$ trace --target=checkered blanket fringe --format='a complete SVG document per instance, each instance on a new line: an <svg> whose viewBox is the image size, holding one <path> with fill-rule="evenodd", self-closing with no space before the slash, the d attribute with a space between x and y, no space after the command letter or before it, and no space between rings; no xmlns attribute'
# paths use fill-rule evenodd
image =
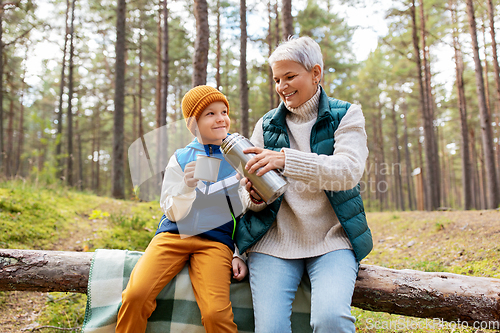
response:
<svg viewBox="0 0 500 333"><path fill-rule="evenodd" d="M81 333L115 333L117 314L121 304L121 293L126 286L131 272L136 263L143 253L134 251L98 249L94 255L89 276L86 311ZM175 333L179 332L201 333L205 332L201 322L201 315L194 296L187 268L187 265L162 291L157 298L157 307L148 321L146 333ZM232 282L231 287L231 300L233 308L234 319L240 333L254 332L254 321L250 288L247 278L244 282ZM310 284L303 279L292 307L292 331L297 332L311 332L310 321Z"/></svg>

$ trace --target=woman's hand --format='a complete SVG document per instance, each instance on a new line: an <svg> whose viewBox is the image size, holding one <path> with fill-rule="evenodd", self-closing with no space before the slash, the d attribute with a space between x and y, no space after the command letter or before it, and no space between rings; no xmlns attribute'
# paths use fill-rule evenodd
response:
<svg viewBox="0 0 500 333"><path fill-rule="evenodd" d="M193 161L185 165L184 172L184 181L188 187L196 187L199 180L194 178L194 174L196 163L196 161Z"/></svg>
<svg viewBox="0 0 500 333"><path fill-rule="evenodd" d="M259 147L252 147L246 149L242 152L246 153L244 154L251 153L257 154L249 160L246 165L245 168L249 173L253 173L260 168L262 168L255 175L260 176L271 170L278 169L284 169L285 165L285 153L281 151L279 152L261 148Z"/></svg>
<svg viewBox="0 0 500 333"><path fill-rule="evenodd" d="M248 271L247 265L245 264L243 260L237 257L233 257L232 263L233 277L235 280L240 281L247 275Z"/></svg>

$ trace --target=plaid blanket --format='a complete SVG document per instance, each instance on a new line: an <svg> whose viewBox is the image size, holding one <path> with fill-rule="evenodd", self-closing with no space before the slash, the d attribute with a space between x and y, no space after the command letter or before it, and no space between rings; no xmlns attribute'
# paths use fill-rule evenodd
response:
<svg viewBox="0 0 500 333"><path fill-rule="evenodd" d="M117 314L121 304L121 293L126 286L131 272L143 252L116 250L97 250L94 255L89 276L86 311L81 333L110 333L115 332ZM162 291L157 298L157 308L148 320L147 333L168 333L180 332L201 333L205 332L204 328L201 323L201 315L196 302L186 266ZM231 286L231 299L235 322L240 333L254 332L254 321L250 288L247 278L242 282L233 282ZM303 279L292 307L292 331L297 332L312 332L310 325L310 284L307 279Z"/></svg>

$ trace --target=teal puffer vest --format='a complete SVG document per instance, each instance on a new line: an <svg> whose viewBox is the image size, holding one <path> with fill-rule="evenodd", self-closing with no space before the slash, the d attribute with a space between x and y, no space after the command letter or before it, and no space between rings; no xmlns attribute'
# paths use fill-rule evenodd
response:
<svg viewBox="0 0 500 333"><path fill-rule="evenodd" d="M351 243L358 263L369 254L373 247L371 232L368 227L360 192L360 184L352 189L344 191L324 191ZM333 155L334 134L339 125L342 118L350 107L350 103L330 98L326 94L322 88L319 104L318 118L311 131L311 151L318 154ZM235 241L241 254L256 243L268 230L276 218L283 196L282 196L259 212L248 211L239 221L235 234ZM282 102L279 107L270 111L263 117L264 148L278 151L282 148L290 148L288 133L286 129L286 115L288 111Z"/></svg>

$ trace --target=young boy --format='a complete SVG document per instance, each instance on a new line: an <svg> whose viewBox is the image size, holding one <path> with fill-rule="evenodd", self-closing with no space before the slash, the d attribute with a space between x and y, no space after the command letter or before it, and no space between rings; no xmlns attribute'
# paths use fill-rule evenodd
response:
<svg viewBox="0 0 500 333"><path fill-rule="evenodd" d="M145 332L148 319L156 307L155 298L163 288L184 266L189 260L189 274L206 332L237 332L237 327L233 320L232 306L229 298L231 273L235 279L242 280L247 272L247 267L241 259L232 255L235 249L233 239L236 220L243 210L238 195L239 182L236 176L236 171L225 161L219 148L222 141L227 135L230 125L228 101L224 95L214 88L207 86L197 86L186 93L182 101L182 111L188 128L196 137L189 145L176 151L170 159L165 171L160 204L164 213L157 230L156 234L133 270L128 284L122 295L122 305L119 311L116 333L130 332L134 333ZM217 183L208 184L193 178L197 155L213 156L221 159Z"/></svg>

